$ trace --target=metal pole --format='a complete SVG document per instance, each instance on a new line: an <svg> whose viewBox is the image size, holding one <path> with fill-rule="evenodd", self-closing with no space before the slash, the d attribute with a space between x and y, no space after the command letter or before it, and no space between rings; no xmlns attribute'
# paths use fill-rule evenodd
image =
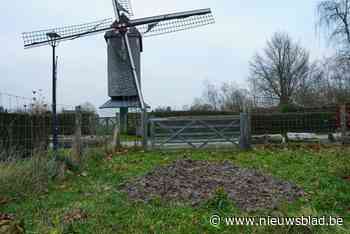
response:
<svg viewBox="0 0 350 234"><path fill-rule="evenodd" d="M56 44L54 43L52 44L53 58L53 62L52 67L53 65L52 74L52 99L52 121L53 141L53 146L54 156L57 160L58 140L58 128L57 124L58 124L57 120L56 99L57 94L56 93L56 88L57 90L56 84L57 80L56 73L56 48Z"/></svg>

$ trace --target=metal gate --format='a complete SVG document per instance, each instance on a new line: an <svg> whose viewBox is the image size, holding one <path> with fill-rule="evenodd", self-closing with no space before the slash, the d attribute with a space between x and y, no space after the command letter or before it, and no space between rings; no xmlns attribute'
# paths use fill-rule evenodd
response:
<svg viewBox="0 0 350 234"><path fill-rule="evenodd" d="M208 117L182 117L160 118L154 118L150 119L150 137L152 148L172 147L171 146L180 148L185 146L189 146L193 148L203 148L209 146L236 146L239 144L239 140L241 133L240 116L212 116Z"/></svg>

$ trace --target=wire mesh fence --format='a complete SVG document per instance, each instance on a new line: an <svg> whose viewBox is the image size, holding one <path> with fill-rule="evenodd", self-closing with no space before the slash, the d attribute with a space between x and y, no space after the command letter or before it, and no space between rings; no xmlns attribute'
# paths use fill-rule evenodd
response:
<svg viewBox="0 0 350 234"><path fill-rule="evenodd" d="M337 123L337 117L335 112L309 112L305 113L282 113L262 114L252 113L251 118L252 134L285 134L288 132L319 133L322 134L326 134L336 132L338 128Z"/></svg>
<svg viewBox="0 0 350 234"><path fill-rule="evenodd" d="M33 97L29 98L0 93L0 158L5 158L12 154L21 157L29 157L39 151L50 153L53 147L52 124L52 116L50 110L50 104L46 103L39 91L33 93ZM127 147L137 147L142 146L144 134L142 126L142 114L139 108L128 108L126 130L121 129L120 117L118 112L108 117L100 117L96 113L82 110L68 105L59 105L58 120L58 141L60 151L64 153L72 152L77 144L82 151L91 148L101 147L107 149L119 142L119 145ZM260 113L255 111L250 114L250 126L252 135L260 135L277 134L286 135L290 133L314 133L324 135L339 134L343 136L348 136L350 127L350 104L345 107L337 107L327 108L323 113L316 109L290 113ZM184 116L194 116L193 112L155 112L149 113L149 118L179 117ZM239 113L203 112L200 116L235 115Z"/></svg>
<svg viewBox="0 0 350 234"><path fill-rule="evenodd" d="M46 103L43 97L38 97L37 92L35 97L31 98L20 97L15 95L0 93L0 159L5 159L13 156L23 158L32 156L39 151L49 153L53 151L53 139L52 114L50 111L50 105ZM136 108L129 109L127 128L125 132L120 132L118 112L114 116L106 117L100 117L96 113L67 105L59 105L58 120L58 147L60 152L66 154L73 151L78 142L82 152L83 151L90 148L102 147L108 150L116 139L123 145L129 147L136 147L141 146L141 135L140 127L141 125L140 110Z"/></svg>

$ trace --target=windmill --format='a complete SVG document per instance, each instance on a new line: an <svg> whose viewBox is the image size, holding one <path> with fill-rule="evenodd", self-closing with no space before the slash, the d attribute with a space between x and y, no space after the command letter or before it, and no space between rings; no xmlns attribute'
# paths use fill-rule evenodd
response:
<svg viewBox="0 0 350 234"><path fill-rule="evenodd" d="M129 107L139 108L144 112L148 106L145 103L141 87L140 54L142 51L142 38L152 36L183 30L214 23L214 19L210 9L204 9L161 15L150 17L134 19L131 5L129 0L112 0L115 15L115 19L110 18L89 23L45 30L23 33L24 47L29 48L51 45L53 52L53 124L53 135L54 149L57 142L57 127L56 104L56 63L55 50L59 42L76 39L100 33L105 33L105 39L107 43L108 53L108 95L112 98L107 102L100 108L120 108L121 118L125 120Z"/></svg>

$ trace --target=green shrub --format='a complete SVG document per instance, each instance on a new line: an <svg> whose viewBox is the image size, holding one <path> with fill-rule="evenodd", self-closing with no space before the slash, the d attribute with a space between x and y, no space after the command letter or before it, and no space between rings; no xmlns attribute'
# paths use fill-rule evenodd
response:
<svg viewBox="0 0 350 234"><path fill-rule="evenodd" d="M207 206L208 208L213 209L219 212L224 211L225 211L231 207L232 203L228 197L228 195L224 189L225 188L220 187L216 189L216 190L213 197L207 201Z"/></svg>
<svg viewBox="0 0 350 234"><path fill-rule="evenodd" d="M292 104L281 104L279 107L280 112L283 113L297 112L298 111L298 107L296 105Z"/></svg>

